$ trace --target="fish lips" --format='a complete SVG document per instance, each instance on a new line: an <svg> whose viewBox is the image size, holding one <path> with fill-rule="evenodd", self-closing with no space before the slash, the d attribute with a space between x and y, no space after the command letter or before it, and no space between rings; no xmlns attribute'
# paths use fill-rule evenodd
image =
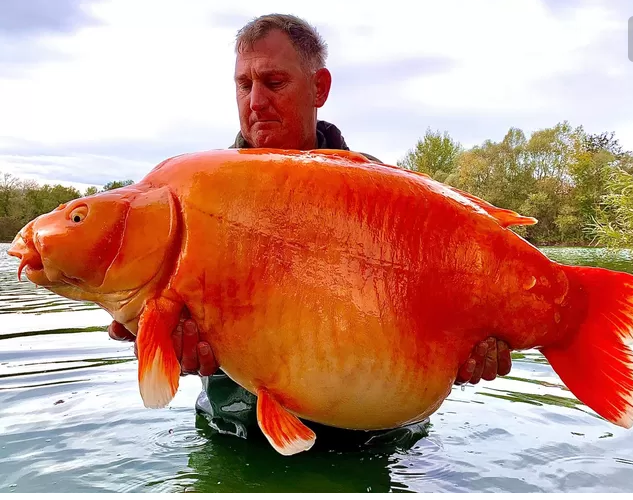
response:
<svg viewBox="0 0 633 500"><path fill-rule="evenodd" d="M7 252L10 256L20 258L20 263L18 269L18 279L22 281L22 272L24 272L29 281L37 285L44 286L50 286L56 284L49 277L45 271L41 255L37 248L34 238L24 236L22 231L16 235L16 236ZM33 234L32 229L28 229L27 233Z"/></svg>

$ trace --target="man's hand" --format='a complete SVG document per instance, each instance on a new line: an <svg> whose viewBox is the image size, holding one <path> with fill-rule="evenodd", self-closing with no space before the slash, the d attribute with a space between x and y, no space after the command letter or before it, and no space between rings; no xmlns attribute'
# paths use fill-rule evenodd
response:
<svg viewBox="0 0 633 500"><path fill-rule="evenodd" d="M197 374L201 376L209 376L217 371L217 365L210 346L207 342L199 341L197 326L193 320L181 318L180 322L176 329L172 334L172 339L176 355L180 362L182 375L193 374Z"/></svg>
<svg viewBox="0 0 633 500"><path fill-rule="evenodd" d="M183 314L178 325L172 334L172 340L176 355L181 367L181 375L196 374L202 376L208 376L213 374L218 369L210 346L207 342L203 342L199 341L197 327L194 321ZM134 342L134 354L138 359L138 352L136 344L136 337L121 324L115 321L113 321L108 328L109 335L113 340Z"/></svg>
<svg viewBox="0 0 633 500"><path fill-rule="evenodd" d="M511 366L511 357L510 350L507 344L503 341L491 337L476 345L471 354L471 357L460 367L455 384L459 385L467 383L476 384L482 379L489 381L494 380L497 375L502 376L506 375L510 372Z"/></svg>

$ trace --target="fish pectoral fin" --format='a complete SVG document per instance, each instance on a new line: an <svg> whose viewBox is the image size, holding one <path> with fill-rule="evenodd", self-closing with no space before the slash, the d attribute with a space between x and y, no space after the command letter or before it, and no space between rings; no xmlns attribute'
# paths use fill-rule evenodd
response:
<svg viewBox="0 0 633 500"><path fill-rule="evenodd" d="M161 408L167 405L174 397L178 388L181 368L174 349L171 335L179 322L182 305L163 297L148 301L140 317L136 342L138 353L138 377L140 393L145 406L149 408Z"/></svg>
<svg viewBox="0 0 633 500"><path fill-rule="evenodd" d="M313 445L316 439L315 433L301 422L297 417L281 406L269 392L264 389L259 389L257 395L257 419L260 428L272 446L282 455L292 455L300 452L309 450Z"/></svg>

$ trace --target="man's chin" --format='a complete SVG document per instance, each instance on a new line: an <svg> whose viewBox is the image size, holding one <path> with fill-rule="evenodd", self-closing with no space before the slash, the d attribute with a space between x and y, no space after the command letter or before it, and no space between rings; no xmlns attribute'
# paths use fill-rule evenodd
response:
<svg viewBox="0 0 633 500"><path fill-rule="evenodd" d="M248 141L254 148L284 148L284 139L280 135L276 127L271 127L266 129L262 128L253 132L252 139Z"/></svg>

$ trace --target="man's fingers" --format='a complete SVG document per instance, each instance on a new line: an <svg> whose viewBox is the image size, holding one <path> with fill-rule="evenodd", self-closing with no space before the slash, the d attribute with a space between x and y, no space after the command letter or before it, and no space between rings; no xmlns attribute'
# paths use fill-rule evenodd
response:
<svg viewBox="0 0 633 500"><path fill-rule="evenodd" d="M197 329L195 323L191 320L186 320L183 324L181 370L183 374L194 374L198 372L199 364L197 351L198 335Z"/></svg>
<svg viewBox="0 0 633 500"><path fill-rule="evenodd" d="M469 358L460 368L455 383L459 385L459 384L463 384L469 382L473 374L476 364L475 359Z"/></svg>
<svg viewBox="0 0 633 500"><path fill-rule="evenodd" d="M490 381L495 379L497 375L497 342L495 338L491 338L487 340L488 348L486 356L484 361L484 365L481 377L483 380Z"/></svg>
<svg viewBox="0 0 633 500"><path fill-rule="evenodd" d="M214 374L217 370L218 366L209 344L205 342L199 342L197 345L197 351L199 363L199 368L198 372L200 376L209 376Z"/></svg>
<svg viewBox="0 0 633 500"><path fill-rule="evenodd" d="M134 334L126 329L124 325L114 320L108 327L108 333L110 337L114 340L121 341L134 341L135 339Z"/></svg>
<svg viewBox="0 0 633 500"><path fill-rule="evenodd" d="M460 368L454 384L459 385L465 383L478 384L482 379L488 381L494 380L498 376L503 376L509 374L511 367L511 353L508 345L503 341L490 337L475 346L469 359Z"/></svg>
<svg viewBox="0 0 633 500"><path fill-rule="evenodd" d="M510 373L512 361L511 360L511 353L508 345L503 341L498 341L497 346L497 357L498 361L497 374L500 376L504 376Z"/></svg>
<svg viewBox="0 0 633 500"><path fill-rule="evenodd" d="M475 359L476 365L470 380L470 384L477 384L481 379L484 367L484 362L488 347L486 342L482 340L476 347L472 356L473 359Z"/></svg>
<svg viewBox="0 0 633 500"><path fill-rule="evenodd" d="M487 351L487 347L485 342L481 342L474 348L469 359L460 367L455 383L459 385L465 383L477 383L472 381L474 380L478 381L481 377L481 373L483 366L485 355ZM480 372L477 375L476 372Z"/></svg>
<svg viewBox="0 0 633 500"><path fill-rule="evenodd" d="M176 356L179 362L182 363L183 337L183 321L181 320L174 331L172 333L172 342Z"/></svg>

